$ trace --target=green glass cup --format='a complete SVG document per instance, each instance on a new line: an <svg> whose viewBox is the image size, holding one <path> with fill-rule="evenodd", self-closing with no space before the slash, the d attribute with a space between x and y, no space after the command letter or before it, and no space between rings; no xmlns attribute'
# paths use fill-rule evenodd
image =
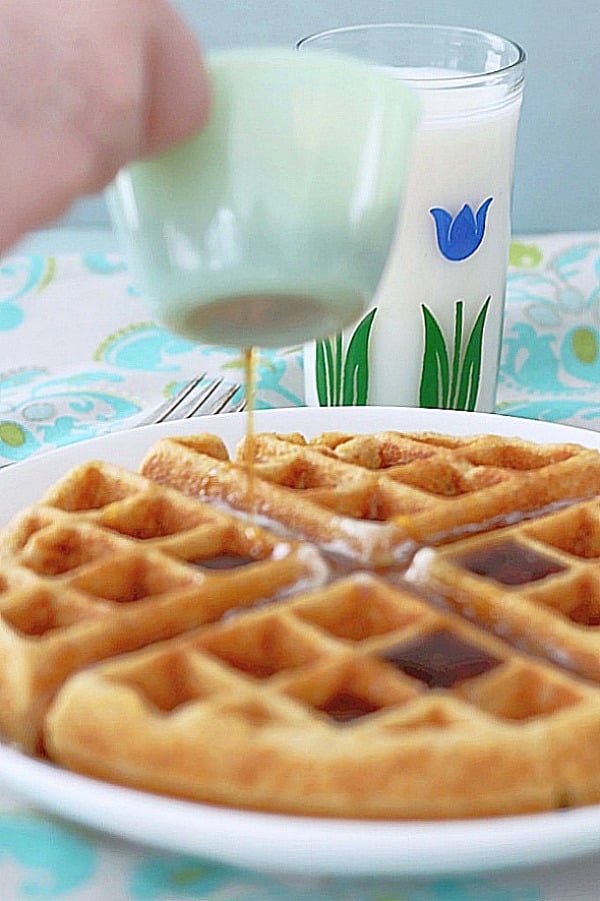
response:
<svg viewBox="0 0 600 901"><path fill-rule="evenodd" d="M283 346L328 335L356 320L374 296L393 239L404 190L411 140L418 117L418 102L411 89L365 63L342 56L265 48L217 52L207 58L213 89L213 107L209 123L202 131L168 152L136 162L121 170L107 192L108 207L134 281L155 318L173 331L199 342L239 347Z"/></svg>

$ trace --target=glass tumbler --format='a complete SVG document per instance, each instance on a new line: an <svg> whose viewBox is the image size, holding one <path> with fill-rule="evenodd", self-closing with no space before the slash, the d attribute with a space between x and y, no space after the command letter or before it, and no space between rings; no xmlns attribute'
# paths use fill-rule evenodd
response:
<svg viewBox="0 0 600 901"><path fill-rule="evenodd" d="M354 26L327 31L302 39L297 46L301 52L326 51L359 57L414 88L421 102L421 119L414 138L403 209L381 282L366 314L352 328L305 346L306 399L309 404L331 405L352 404L403 405L490 412L494 410L502 331L511 222L510 217L515 147L525 76L525 53L517 44L498 35L460 27L396 23Z"/></svg>

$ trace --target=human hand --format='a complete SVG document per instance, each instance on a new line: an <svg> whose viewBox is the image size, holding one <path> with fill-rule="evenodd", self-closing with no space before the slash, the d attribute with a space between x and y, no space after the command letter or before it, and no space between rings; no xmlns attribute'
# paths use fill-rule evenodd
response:
<svg viewBox="0 0 600 901"><path fill-rule="evenodd" d="M2 0L0 7L0 189L0 251L25 232L59 215L79 196L95 192L105 186L124 163L167 148L202 127L208 116L210 91L198 43L166 0Z"/></svg>

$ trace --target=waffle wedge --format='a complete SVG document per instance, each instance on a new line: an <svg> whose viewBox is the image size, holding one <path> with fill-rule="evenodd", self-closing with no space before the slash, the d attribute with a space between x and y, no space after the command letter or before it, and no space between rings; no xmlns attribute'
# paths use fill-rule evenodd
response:
<svg viewBox="0 0 600 901"><path fill-rule="evenodd" d="M407 560L418 544L441 544L476 530L484 530L536 513L562 501L593 496L600 491L600 454L574 444L544 445L487 435L464 438L443 435L384 432L372 435L325 434L308 441L299 435L259 434L255 440L254 477L248 473L249 452L246 442L242 442L233 461L220 439L208 435L162 439L147 453L140 470L145 476L190 495L223 502L240 512L254 510L298 536L309 539L328 551L343 554L369 566Z"/></svg>
<svg viewBox="0 0 600 901"><path fill-rule="evenodd" d="M83 773L141 788L235 807L320 816L380 818L449 818L545 810L600 800L600 691L524 654L455 616L431 609L414 591L393 587L369 575L355 574L326 589L283 602L85 670L70 679L54 701L46 721L45 742L52 758Z"/></svg>

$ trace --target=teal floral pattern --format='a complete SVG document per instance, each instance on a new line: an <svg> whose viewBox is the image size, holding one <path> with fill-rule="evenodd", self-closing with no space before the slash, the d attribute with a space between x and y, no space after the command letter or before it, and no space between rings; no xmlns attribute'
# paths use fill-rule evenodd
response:
<svg viewBox="0 0 600 901"><path fill-rule="evenodd" d="M236 875L233 869L213 862L187 857L160 857L156 856L142 861L134 870L129 886L132 901L161 901L167 898L208 899L216 893L222 893L235 882Z"/></svg>
<svg viewBox="0 0 600 901"><path fill-rule="evenodd" d="M135 323L107 337L95 353L95 359L113 365L119 369L145 371L176 371L180 369L180 357L193 351L194 346L191 342L178 338L154 323Z"/></svg>
<svg viewBox="0 0 600 901"><path fill-rule="evenodd" d="M156 901L321 901L559 901L559 896L548 895L531 881L519 876L439 879L407 882L395 879L333 878L296 877L252 872L205 859L184 856L141 852L127 846L117 855L113 846L87 830L62 824L52 819L28 813L6 812L0 815L0 882L2 901L35 901L39 899L66 901Z"/></svg>
<svg viewBox="0 0 600 901"><path fill-rule="evenodd" d="M413 889L405 901L540 901L543 897L540 891L533 886L522 883L508 887L499 880L486 885L482 880L471 879L466 880L460 879L444 879L423 887ZM400 898L396 899L390 897L388 901L400 901Z"/></svg>
<svg viewBox="0 0 600 901"><path fill-rule="evenodd" d="M97 854L90 837L53 821L26 814L4 814L0 819L0 878L1 896L4 901L12 899L73 899L79 896L74 893L90 883L95 873Z"/></svg>
<svg viewBox="0 0 600 901"><path fill-rule="evenodd" d="M55 262L53 257L43 257L39 255L8 260L0 267L0 332L10 332L18 328L23 323L25 316L23 302L29 293L42 291L51 280L54 272Z"/></svg>
<svg viewBox="0 0 600 901"><path fill-rule="evenodd" d="M553 421L564 421L590 428L600 428L600 240L563 244L556 252L544 255L535 244L518 243L513 245L508 283L504 344L498 395L498 410L503 413Z"/></svg>
<svg viewBox="0 0 600 901"><path fill-rule="evenodd" d="M73 375L53 378L43 371L31 369L7 374L0 379L0 462L15 462L25 459L44 446L59 447L96 436L107 424L132 415L140 410L139 405L113 392L124 380L118 373L107 371L79 372Z"/></svg>
<svg viewBox="0 0 600 901"><path fill-rule="evenodd" d="M181 857L154 857L142 861L135 869L128 887L131 901L175 901L180 898L208 901L308 901L546 901L539 888L520 879L508 887L502 880L458 879L454 878L408 883L392 879L371 880L356 878L335 879L302 877L285 877L254 873L198 859Z"/></svg>

